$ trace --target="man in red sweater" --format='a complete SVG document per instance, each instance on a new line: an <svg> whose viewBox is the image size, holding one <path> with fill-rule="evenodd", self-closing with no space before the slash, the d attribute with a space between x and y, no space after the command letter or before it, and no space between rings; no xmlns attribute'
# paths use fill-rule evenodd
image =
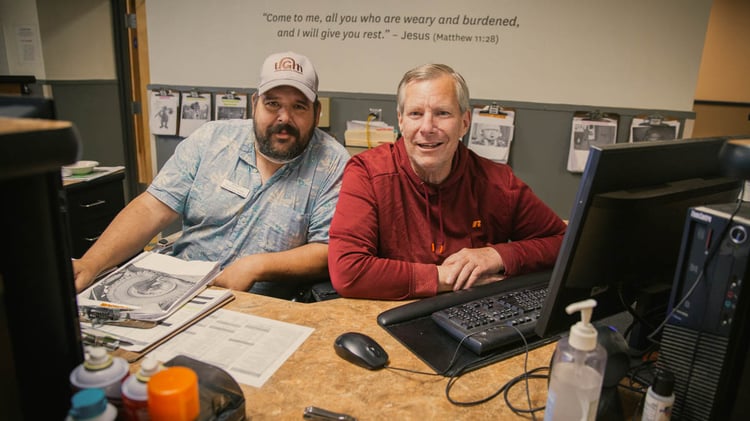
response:
<svg viewBox="0 0 750 421"><path fill-rule="evenodd" d="M470 126L471 113L468 88L462 76L446 65L427 64L408 71L398 85L397 110L402 137L393 144L385 144L352 157L346 166L339 198L329 233L329 271L334 288L344 297L401 300L435 295L440 292L453 291L500 280L506 277L550 268L554 265L566 227L565 223L519 179L515 177L510 167L478 156L460 142Z"/></svg>

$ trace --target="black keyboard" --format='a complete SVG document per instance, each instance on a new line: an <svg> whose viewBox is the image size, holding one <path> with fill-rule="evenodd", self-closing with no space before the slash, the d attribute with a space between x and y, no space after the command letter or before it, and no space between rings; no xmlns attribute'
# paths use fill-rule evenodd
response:
<svg viewBox="0 0 750 421"><path fill-rule="evenodd" d="M480 298L436 311L431 316L433 320L450 335L476 354L483 355L506 345L522 341L519 331L527 338L535 335L534 329L547 293L547 286L537 286L516 290L506 291Z"/></svg>

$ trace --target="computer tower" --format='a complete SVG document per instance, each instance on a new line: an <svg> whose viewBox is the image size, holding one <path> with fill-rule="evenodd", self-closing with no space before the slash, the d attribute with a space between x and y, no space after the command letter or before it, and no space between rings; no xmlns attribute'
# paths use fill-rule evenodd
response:
<svg viewBox="0 0 750 421"><path fill-rule="evenodd" d="M658 365L675 373L675 401L672 418L682 420L723 420L744 418L750 409L750 383L748 347L750 336L748 329L748 312L750 297L745 297L742 290L750 271L748 260L750 251L750 203L744 202L740 208L734 203L689 208L669 304L669 318L664 327L658 361Z"/></svg>

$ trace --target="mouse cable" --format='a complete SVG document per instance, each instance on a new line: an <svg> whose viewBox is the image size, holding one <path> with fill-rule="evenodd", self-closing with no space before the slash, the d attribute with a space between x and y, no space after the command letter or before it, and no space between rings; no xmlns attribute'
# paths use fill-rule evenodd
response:
<svg viewBox="0 0 750 421"><path fill-rule="evenodd" d="M473 335L477 334L478 333L471 334L464 336L458 344L450 361L447 367L443 370L439 372L434 373L415 370L398 367L394 367L386 366L385 368L398 371L402 371L416 374L420 374L434 376L445 376L446 374L456 362L463 343L467 339ZM460 370L466 369L466 366L461 369Z"/></svg>

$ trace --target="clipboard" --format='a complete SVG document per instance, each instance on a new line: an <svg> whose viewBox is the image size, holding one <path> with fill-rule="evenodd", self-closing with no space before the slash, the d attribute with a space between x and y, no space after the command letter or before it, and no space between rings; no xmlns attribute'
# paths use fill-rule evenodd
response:
<svg viewBox="0 0 750 421"><path fill-rule="evenodd" d="M592 111L576 111L572 120L569 155L567 165L567 170L574 173L582 173L588 158L590 145L599 145L612 144L616 143L619 118L619 114L615 113L604 113L597 110Z"/></svg>
<svg viewBox="0 0 750 421"><path fill-rule="evenodd" d="M481 156L496 162L504 164L508 162L509 153L514 133L515 113L515 109L499 106L495 101L491 104L481 108L475 108L472 113L472 120L470 133L468 141L468 148Z"/></svg>
<svg viewBox="0 0 750 421"><path fill-rule="evenodd" d="M181 93L180 117L179 136L184 137L188 136L203 124L211 119L211 95L207 93L200 93L196 90Z"/></svg>
<svg viewBox="0 0 750 421"><path fill-rule="evenodd" d="M228 91L224 94L216 93L214 101L214 119L217 120L240 119L247 119L247 106L248 108L247 94L242 93L238 93L234 91Z"/></svg>
<svg viewBox="0 0 750 421"><path fill-rule="evenodd" d="M149 102L150 112L149 125L151 133L155 135L176 135L178 130L179 114L179 96L174 93L170 90L165 88L161 88L156 90L151 91Z"/></svg>
<svg viewBox="0 0 750 421"><path fill-rule="evenodd" d="M674 140L678 138L680 127L680 122L677 118L664 116L658 112L650 114L634 116L631 123L629 141L630 143L643 141L660 140Z"/></svg>

